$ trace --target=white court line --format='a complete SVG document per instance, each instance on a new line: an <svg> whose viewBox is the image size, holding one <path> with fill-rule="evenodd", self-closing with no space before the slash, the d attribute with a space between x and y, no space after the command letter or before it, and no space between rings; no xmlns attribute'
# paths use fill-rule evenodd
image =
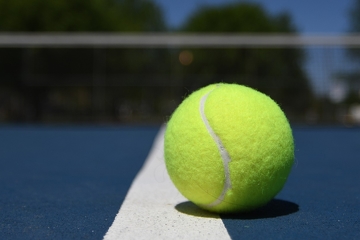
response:
<svg viewBox="0 0 360 240"><path fill-rule="evenodd" d="M151 151L143 167L136 177L112 225L104 237L105 240L130 239L231 239L219 215L203 211L196 208L185 199L177 190L172 183L166 171L163 154L163 137L165 128L163 127L159 132L155 140ZM178 209L184 211L180 212L175 208L179 204ZM187 214L182 212L189 212Z"/></svg>

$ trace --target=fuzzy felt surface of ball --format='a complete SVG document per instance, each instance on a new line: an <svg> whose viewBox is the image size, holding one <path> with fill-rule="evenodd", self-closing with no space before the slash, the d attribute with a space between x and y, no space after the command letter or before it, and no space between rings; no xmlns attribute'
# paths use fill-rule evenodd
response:
<svg viewBox="0 0 360 240"><path fill-rule="evenodd" d="M271 200L283 187L291 170L294 160L294 142L291 127L285 115L279 106L270 97L251 88L242 85L219 83L204 87L194 92L183 101L174 112L167 124L164 143L164 152L166 167L172 181L181 194L201 208L214 212L222 213L247 212L262 206Z"/></svg>

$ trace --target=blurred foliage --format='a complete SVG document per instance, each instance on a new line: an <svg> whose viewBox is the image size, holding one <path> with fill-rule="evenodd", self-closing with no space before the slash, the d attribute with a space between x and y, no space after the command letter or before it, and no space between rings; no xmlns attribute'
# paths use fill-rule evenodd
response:
<svg viewBox="0 0 360 240"><path fill-rule="evenodd" d="M189 32L209 32L232 33L234 32L249 33L279 32L279 30L276 24L274 24L273 18L265 12L260 5L245 3L241 4L233 4L220 7L205 7L200 9L191 16L183 28L184 31Z"/></svg>
<svg viewBox="0 0 360 240"><path fill-rule="evenodd" d="M10 1L4 0L0 0L0 31L7 32L92 32L96 31L103 32L124 32L165 31L166 28L162 13L159 7L149 0L54 0L50 1L44 0L14 0ZM93 54L92 49L27 49L23 52L22 49L0 49L0 69L2 73L16 75L15 79L23 79L19 69L26 71L27 74L54 74L58 76L69 75L77 75L92 74L91 70L95 60ZM149 66L152 62L150 58L139 58L129 50L124 49L121 51L117 51L114 61L118 67L120 62L124 69L135 69L139 71ZM25 65L28 59L32 59L30 65Z"/></svg>
<svg viewBox="0 0 360 240"><path fill-rule="evenodd" d="M351 33L360 33L360 0L353 0L353 5L350 9L349 14L349 24L350 22L349 31ZM348 54L351 59L354 60L360 61L360 50L356 48L349 48L348 50Z"/></svg>
<svg viewBox="0 0 360 240"><path fill-rule="evenodd" d="M192 49L193 62L180 70L184 75L183 84L191 91L199 87L207 84L221 81L226 82L233 82L250 86L268 94L278 102L289 113L296 114L292 117L299 117L304 116L310 105L312 100L312 93L308 79L302 67L305 59L304 53L302 49L286 48L247 48L199 49ZM268 15L260 5L244 3L245 4L234 4L221 7L208 7L201 9L192 16L183 27L181 31L188 32L219 33L245 33L249 34L264 33L295 33L296 31L289 15L285 13L275 16Z"/></svg>
<svg viewBox="0 0 360 240"><path fill-rule="evenodd" d="M148 79L143 75L154 73L162 74L165 70L159 62L165 62L166 50L136 49L120 48L116 49L70 48L33 48L13 49L1 48L0 53L0 70L1 74L0 83L3 89L7 90L0 93L11 92L0 105L5 110L8 120L43 121L45 113L54 112L60 116L68 114L84 120L90 116L97 118L103 115L116 115L118 102L126 102L130 98L137 98L142 87ZM19 0L8 1L0 0L0 31L7 32L143 32L166 31L166 26L161 9L152 0L29 0L25 1ZM85 100L80 102L88 104L78 104L77 94L82 95ZM22 113L22 109L29 109L33 114ZM139 77L139 73L144 74Z"/></svg>
<svg viewBox="0 0 360 240"><path fill-rule="evenodd" d="M163 20L161 11L152 1L142 0L53 0L49 1L45 0L10 0L0 0L0 31L96 31L161 31L165 29L165 24Z"/></svg>
<svg viewBox="0 0 360 240"><path fill-rule="evenodd" d="M28 1L16 0L10 1L4 0L0 0L0 31L17 32L92 32L96 31L107 32L124 32L165 31L166 28L162 13L159 7L149 0L54 0L50 1L44 0L26 0ZM91 69L95 60L93 58L93 53L91 49L27 49L25 53L20 49L14 51L14 49L0 49L0 69L2 73L18 74L16 79L22 78L19 68L29 73L55 74L59 77L67 74L76 75L92 74ZM140 71L144 68L149 66L152 62L149 58L139 58L129 50L124 49L116 53L117 59L114 60L119 67L119 61L124 68ZM31 65L24 66L24 62L29 58L33 59Z"/></svg>
<svg viewBox="0 0 360 240"><path fill-rule="evenodd" d="M334 77L337 81L341 81L345 83L349 91L346 98L343 102L349 106L355 104L360 104L359 92L360 92L360 69L355 67L351 70L347 70L346 72L337 72ZM360 33L360 0L354 0L352 6L349 11L349 16L348 14L350 24L349 29L349 33L356 34ZM347 55L351 62L355 66L360 64L360 49L358 48L349 47L345 50L347 50Z"/></svg>

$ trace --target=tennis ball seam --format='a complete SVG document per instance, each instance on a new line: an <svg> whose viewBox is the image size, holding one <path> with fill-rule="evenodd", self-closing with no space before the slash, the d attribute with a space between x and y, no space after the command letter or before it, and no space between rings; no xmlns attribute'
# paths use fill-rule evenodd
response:
<svg viewBox="0 0 360 240"><path fill-rule="evenodd" d="M206 205L208 207L213 207L223 202L225 198L225 196L228 190L231 189L231 182L229 164L231 161L230 155L224 146L219 136L215 133L210 124L206 116L205 111L205 107L206 101L211 92L220 87L219 84L216 87L205 94L201 97L199 107L199 111L203 122L208 132L215 142L220 154L223 163L225 179L223 189L220 195L216 200L211 203Z"/></svg>

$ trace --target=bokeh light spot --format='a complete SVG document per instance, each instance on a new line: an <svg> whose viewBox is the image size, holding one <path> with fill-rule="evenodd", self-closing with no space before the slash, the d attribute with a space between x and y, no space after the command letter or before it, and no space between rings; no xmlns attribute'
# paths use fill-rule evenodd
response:
<svg viewBox="0 0 360 240"><path fill-rule="evenodd" d="M183 51L181 51L179 55L179 60L182 65L186 66L190 65L193 61L193 53L191 51L185 50Z"/></svg>

